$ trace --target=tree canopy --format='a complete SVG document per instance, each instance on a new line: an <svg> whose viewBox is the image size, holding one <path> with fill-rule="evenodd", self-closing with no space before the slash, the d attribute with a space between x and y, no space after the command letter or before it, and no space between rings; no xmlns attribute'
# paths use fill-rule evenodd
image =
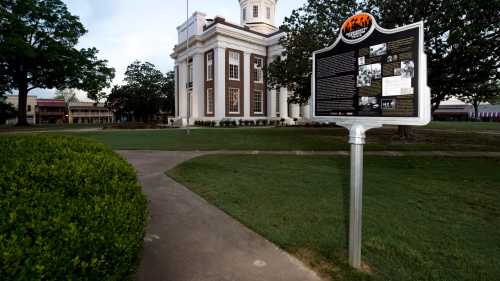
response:
<svg viewBox="0 0 500 281"><path fill-rule="evenodd" d="M58 90L55 95L55 98L58 99L64 99L65 103L69 104L67 103L79 102L76 91L73 89L67 89L63 90Z"/></svg>
<svg viewBox="0 0 500 281"><path fill-rule="evenodd" d="M174 104L173 98L174 82L172 71L165 76L152 63L136 61L129 65L125 73L124 85L114 87L107 99L107 104L118 116L126 116L130 119L141 120L145 122L149 121L157 114L161 112L170 113Z"/></svg>
<svg viewBox="0 0 500 281"><path fill-rule="evenodd" d="M13 118L16 116L17 111L14 106L13 106L5 101L6 98L4 97L0 94L0 124L5 124L5 123L8 119Z"/></svg>
<svg viewBox="0 0 500 281"><path fill-rule="evenodd" d="M72 88L84 90L90 93L97 93L102 89L109 86L114 75L114 69L107 67L107 61L96 58L99 51L95 48L83 49L79 50L75 48L80 37L87 32L77 16L70 13L62 0L0 0L0 78L4 88L9 91L17 90L19 94L19 115L18 121L20 125L26 125L26 104L28 92L36 88L55 88L59 89Z"/></svg>
<svg viewBox="0 0 500 281"><path fill-rule="evenodd" d="M301 8L293 11L290 17L286 18L282 28L288 35L281 40L285 50L283 55L284 59L274 61L268 68L268 78L271 86L281 85L295 91L295 101L303 102L308 100L310 96L311 58L312 52L332 44L338 35L340 24L359 9L372 13L382 27L391 28L424 20L425 28L425 45L428 58L429 72L428 83L432 90L432 103L435 109L445 100L453 96L459 96L469 93L477 95L490 91L476 91L485 85L490 85L498 86L500 62L500 1L462 0L453 1L441 0L365 0L358 1L345 0L310 0Z"/></svg>

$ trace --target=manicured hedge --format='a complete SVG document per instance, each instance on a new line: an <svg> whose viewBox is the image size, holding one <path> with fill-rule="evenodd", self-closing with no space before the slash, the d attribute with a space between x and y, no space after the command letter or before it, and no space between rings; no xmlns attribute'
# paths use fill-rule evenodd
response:
<svg viewBox="0 0 500 281"><path fill-rule="evenodd" d="M111 150L100 144L77 138L57 136L0 136L0 280L122 280L129 279L134 271L138 262L138 254L142 245L146 220L146 202L136 178L134 169Z"/></svg>

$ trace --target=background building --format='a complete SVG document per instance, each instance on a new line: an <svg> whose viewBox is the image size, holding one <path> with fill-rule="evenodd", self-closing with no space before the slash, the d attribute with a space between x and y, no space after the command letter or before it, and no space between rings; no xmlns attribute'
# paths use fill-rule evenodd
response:
<svg viewBox="0 0 500 281"><path fill-rule="evenodd" d="M446 104L440 106L433 114L433 121L469 121L479 119L483 121L500 121L500 105L485 104L481 104L479 107L478 118L475 118L474 106L467 104Z"/></svg>
<svg viewBox="0 0 500 281"><path fill-rule="evenodd" d="M38 99L37 101L36 114L37 124L61 124L65 123L66 105L64 99Z"/></svg>
<svg viewBox="0 0 500 281"><path fill-rule="evenodd" d="M205 14L196 12L184 23L178 27L178 42L171 57L175 60L176 84L176 119L179 125L187 125L199 120L246 119L284 119L289 122L302 117L307 118L311 115L309 105L289 104L288 97L292 94L285 88L269 90L265 81L264 68L277 57L282 55L283 49L278 41L286 34L275 27L276 0L239 0L241 17L240 24L228 22L223 18L207 19Z"/></svg>
<svg viewBox="0 0 500 281"><path fill-rule="evenodd" d="M103 104L98 104L91 102L77 102L73 103L68 103L68 124L102 124L113 123L113 113Z"/></svg>
<svg viewBox="0 0 500 281"><path fill-rule="evenodd" d="M27 101L26 111L27 113L27 122L30 124L36 124L36 119L37 121L35 110L36 110L37 102L37 97L35 96L28 96ZM19 99L17 95L7 95L6 98L6 103L10 104L17 109L19 104ZM9 125L15 125L17 122L17 118L12 118L14 119L10 119L5 122Z"/></svg>

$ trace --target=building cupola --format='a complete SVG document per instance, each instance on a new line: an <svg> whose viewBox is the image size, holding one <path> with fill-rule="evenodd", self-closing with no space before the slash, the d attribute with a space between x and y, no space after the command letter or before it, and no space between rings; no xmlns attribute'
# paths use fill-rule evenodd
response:
<svg viewBox="0 0 500 281"><path fill-rule="evenodd" d="M241 24L248 26L252 30L262 33L267 34L274 32L278 30L275 25L275 20L277 0L239 0L241 15Z"/></svg>

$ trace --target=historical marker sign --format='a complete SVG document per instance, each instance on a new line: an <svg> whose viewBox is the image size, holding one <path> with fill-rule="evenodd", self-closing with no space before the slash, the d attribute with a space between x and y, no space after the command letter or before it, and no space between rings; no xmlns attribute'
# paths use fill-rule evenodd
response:
<svg viewBox="0 0 500 281"><path fill-rule="evenodd" d="M423 26L422 22L390 30L382 29L376 22L372 15L365 13L360 13L350 18L343 24L339 37L331 47L313 53L313 103L314 119L340 123L357 123L407 125L426 125L430 120L430 91L427 86L427 69L423 43Z"/></svg>
<svg viewBox="0 0 500 281"><path fill-rule="evenodd" d="M351 157L351 182L349 244L349 262L351 266L360 269L361 265L363 161L363 147L366 137L365 132L370 129L380 127L385 124L392 125L424 125L430 122L431 116L430 90L427 85L427 65L423 42L424 38L422 22L390 30L382 29L376 22L372 15L365 13L359 13L346 21L342 26L340 34L336 41L331 47L313 53L313 71L312 92L314 119L327 122L333 122L350 129Z"/></svg>

